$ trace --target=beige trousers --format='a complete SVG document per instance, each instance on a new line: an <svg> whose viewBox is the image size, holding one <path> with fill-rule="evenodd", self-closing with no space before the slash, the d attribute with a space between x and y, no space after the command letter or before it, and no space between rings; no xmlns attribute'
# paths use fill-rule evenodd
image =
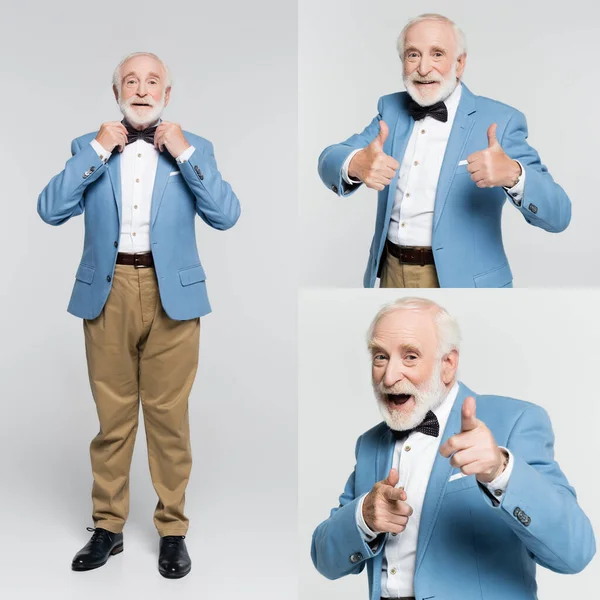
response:
<svg viewBox="0 0 600 600"><path fill-rule="evenodd" d="M129 472L137 429L140 400L143 411L151 478L159 500L154 513L154 523L160 535L186 535L189 521L184 514L185 491L191 468L191 455L188 414L188 398L196 374L199 348L200 320L176 321L169 318L162 308L154 269L116 265L111 292L102 313L94 320L84 320L85 343L90 383L100 423L100 431L91 444L90 451L94 482L92 492L94 525L116 533L121 532L129 511Z"/></svg>
<svg viewBox="0 0 600 600"><path fill-rule="evenodd" d="M381 273L380 288L440 288L439 283L434 265L420 265L406 264L402 263L399 259L385 252L382 259L384 262Z"/></svg>

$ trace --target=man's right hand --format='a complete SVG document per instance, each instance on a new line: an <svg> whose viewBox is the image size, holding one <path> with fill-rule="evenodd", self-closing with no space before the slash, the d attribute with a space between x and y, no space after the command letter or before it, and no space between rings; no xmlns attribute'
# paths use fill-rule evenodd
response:
<svg viewBox="0 0 600 600"><path fill-rule="evenodd" d="M383 146L389 134L389 129L384 120L379 121L380 128L379 135L366 147L355 154L350 162L348 169L349 178L361 180L367 187L381 191L385 186L389 185L400 165L394 158L384 153Z"/></svg>
<svg viewBox="0 0 600 600"><path fill-rule="evenodd" d="M95 139L107 152L112 152L117 146L119 151L122 151L126 145L127 141L127 130L121 122L118 121L114 122L106 122L102 124L98 133Z"/></svg>
<svg viewBox="0 0 600 600"><path fill-rule="evenodd" d="M364 500L362 510L365 523L373 532L390 533L403 533L409 518L413 513L413 509L406 502L407 497L403 488L395 488L399 480L399 475L397 469L391 469L387 478L375 484Z"/></svg>

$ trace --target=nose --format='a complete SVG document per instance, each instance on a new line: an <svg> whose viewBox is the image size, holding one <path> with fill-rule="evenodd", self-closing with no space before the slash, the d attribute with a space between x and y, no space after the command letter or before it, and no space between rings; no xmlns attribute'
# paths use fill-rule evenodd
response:
<svg viewBox="0 0 600 600"><path fill-rule="evenodd" d="M417 69L420 76L424 77L428 75L431 70L431 62L428 56L422 56Z"/></svg>
<svg viewBox="0 0 600 600"><path fill-rule="evenodd" d="M387 387L391 387L395 384L401 381L405 378L404 369L403 365L401 360L394 360L392 357L388 362L384 375L383 380L383 384Z"/></svg>
<svg viewBox="0 0 600 600"><path fill-rule="evenodd" d="M143 97L147 94L147 90L146 83L142 81L141 83L140 81L137 91L137 95L141 97Z"/></svg>

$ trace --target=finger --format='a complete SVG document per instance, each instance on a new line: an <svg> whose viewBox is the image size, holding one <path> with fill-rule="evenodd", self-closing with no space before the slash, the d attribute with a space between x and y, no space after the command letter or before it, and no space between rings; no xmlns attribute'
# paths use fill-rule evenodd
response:
<svg viewBox="0 0 600 600"><path fill-rule="evenodd" d="M464 432L473 430L477 427L476 410L476 401L472 396L468 396L465 400L462 406L461 413L461 431Z"/></svg>
<svg viewBox="0 0 600 600"><path fill-rule="evenodd" d="M399 480L399 473L397 469L395 468L391 468L387 478L381 482L385 485L390 486L393 488L398 484Z"/></svg>
<svg viewBox="0 0 600 600"><path fill-rule="evenodd" d="M440 454L445 457L448 458L454 453L458 451L463 450L470 447L474 444L472 436L467 432L456 434L450 437L440 448Z"/></svg>
<svg viewBox="0 0 600 600"><path fill-rule="evenodd" d="M388 126L384 120L380 120L379 125L379 132L377 136L374 141L374 145L382 149L385 142L389 134L389 130Z"/></svg>
<svg viewBox="0 0 600 600"><path fill-rule="evenodd" d="M383 496L388 502L393 503L398 502L402 502L404 497L405 497L405 493L403 489L399 488L393 488L386 485L383 489Z"/></svg>
<svg viewBox="0 0 600 600"><path fill-rule="evenodd" d="M482 179L476 182L477 187L481 188L485 188L492 187L485 179Z"/></svg>
<svg viewBox="0 0 600 600"><path fill-rule="evenodd" d="M126 136L127 136L128 132L126 127L120 122L117 123L117 128L119 132Z"/></svg>
<svg viewBox="0 0 600 600"><path fill-rule="evenodd" d="M400 163L390 156L388 156L388 158L386 162L386 166L391 169L395 172L400 168Z"/></svg>
<svg viewBox="0 0 600 600"><path fill-rule="evenodd" d="M488 142L488 147L490 148L498 146L500 146L496 136L497 124L493 123L495 124L490 125L487 132Z"/></svg>
<svg viewBox="0 0 600 600"><path fill-rule="evenodd" d="M476 447L471 446L462 450L456 451L450 459L450 464L455 468L461 469L462 467L471 463L475 462L481 458L481 454L480 450Z"/></svg>

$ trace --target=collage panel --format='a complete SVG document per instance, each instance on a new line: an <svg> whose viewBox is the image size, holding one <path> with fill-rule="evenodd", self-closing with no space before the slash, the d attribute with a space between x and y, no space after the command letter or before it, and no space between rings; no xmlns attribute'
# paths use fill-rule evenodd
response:
<svg viewBox="0 0 600 600"><path fill-rule="evenodd" d="M600 131L593 119L580 128L569 107L579 105L581 89L596 93L599 85L582 70L573 71L571 47L585 55L593 52L599 8L589 0L548 4L542 12L537 4L508 0L499 7L471 0L451 3L437 1L402 4L394 0L348 1L342 11L335 0L304 0L300 4L299 38L300 160L300 227L311 234L302 238L301 285L312 287L545 287L599 286L600 276L595 266L600 244L594 228L599 216L598 205L590 199L594 189L594 154L589 133ZM560 76L569 72L568 84Z"/></svg>
<svg viewBox="0 0 600 600"><path fill-rule="evenodd" d="M596 291L557 291L551 295L542 290L484 291L452 290L368 291L304 290L299 307L299 458L300 598L323 599L437 598L447 600L569 598L588 595L600 577L594 535L600 522L597 481L593 474L593 460L600 448L593 426L600 416L594 395L600 325L594 317L600 296Z"/></svg>

